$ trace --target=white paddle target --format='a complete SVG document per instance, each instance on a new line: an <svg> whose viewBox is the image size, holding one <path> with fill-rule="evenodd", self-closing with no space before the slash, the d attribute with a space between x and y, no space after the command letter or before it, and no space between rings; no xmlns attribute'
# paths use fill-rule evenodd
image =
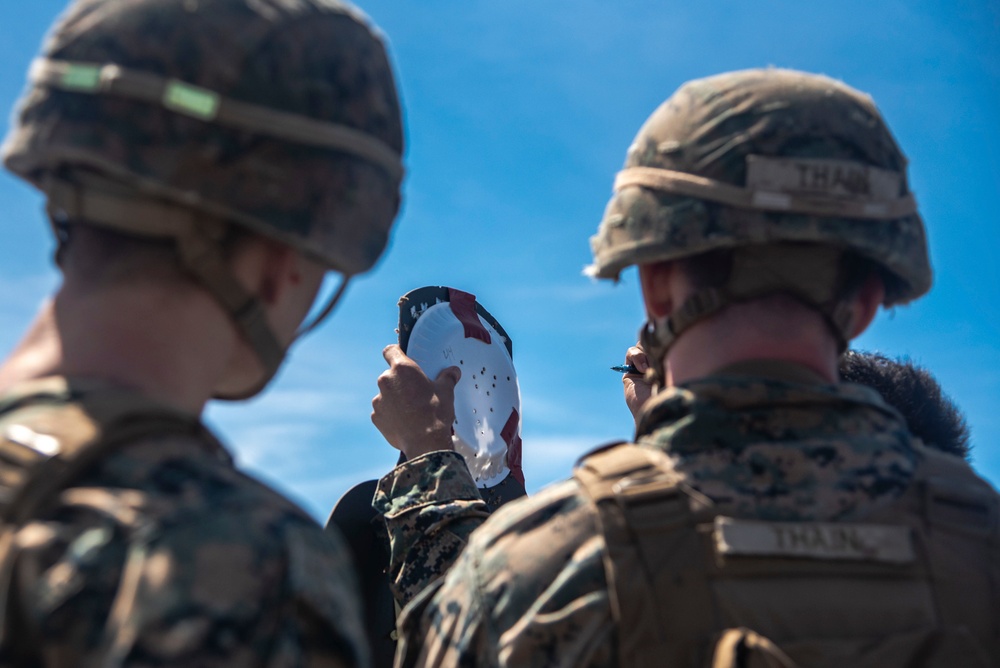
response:
<svg viewBox="0 0 1000 668"><path fill-rule="evenodd" d="M490 344L466 335L464 326L455 315L448 302L427 306L413 326L406 352L432 380L445 368L457 365L463 374L455 390L455 419L453 439L455 450L463 455L478 487L487 488L498 484L511 473L507 463L507 441L514 437L520 440L520 396L517 376L503 338L489 323L479 318L483 327L490 335Z"/></svg>

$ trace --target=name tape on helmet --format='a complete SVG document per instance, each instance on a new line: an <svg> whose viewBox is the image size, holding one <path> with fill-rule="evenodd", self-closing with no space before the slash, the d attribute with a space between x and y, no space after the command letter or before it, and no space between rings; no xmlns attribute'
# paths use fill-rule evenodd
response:
<svg viewBox="0 0 1000 668"><path fill-rule="evenodd" d="M779 158L751 155L746 158L747 173L745 186L758 192L819 195L877 202L887 202L898 198L903 189L903 174L845 160L821 159Z"/></svg>
<svg viewBox="0 0 1000 668"><path fill-rule="evenodd" d="M651 167L633 167L622 170L615 178L615 191L632 186L640 186L668 193L696 198L744 209L871 220L893 220L914 214L918 210L912 194L901 195L903 174L842 160L773 158L747 155L747 184L742 187L685 172Z"/></svg>
<svg viewBox="0 0 1000 668"><path fill-rule="evenodd" d="M888 563L910 563L916 559L910 528L904 526L850 523L796 522L768 522L720 517L715 518L714 537L716 552L723 556L747 556L883 562Z"/></svg>
<svg viewBox="0 0 1000 668"><path fill-rule="evenodd" d="M297 143L343 151L381 167L395 180L401 180L404 172L400 155L380 140L354 128L227 98L213 91L187 83L121 67L112 63L106 64L85 63L39 58L34 61L29 72L29 79L34 85L93 95L112 95L153 104L200 120Z"/></svg>

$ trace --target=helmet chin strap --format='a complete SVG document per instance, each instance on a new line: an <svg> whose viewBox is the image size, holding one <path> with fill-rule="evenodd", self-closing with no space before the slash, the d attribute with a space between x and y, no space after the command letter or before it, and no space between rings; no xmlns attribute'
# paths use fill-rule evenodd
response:
<svg viewBox="0 0 1000 668"><path fill-rule="evenodd" d="M835 338L840 352L845 351L851 337L852 313L848 303L839 298L838 290L841 283L842 250L823 246L787 244L740 248L734 251L733 262L729 277L721 287L699 289L667 316L649 319L639 331L639 341L652 363L646 374L656 392L665 386L664 363L668 352L682 333L698 322L718 313L730 305L778 294L788 295L819 313Z"/></svg>
<svg viewBox="0 0 1000 668"><path fill-rule="evenodd" d="M93 176L84 184L51 178L46 184L49 216L53 222L65 218L148 238L173 239L182 265L213 297L225 311L257 358L262 371L254 382L246 387L218 387L213 392L213 398L224 400L241 400L254 396L275 376L292 342L317 327L332 311L346 289L349 279L346 275L337 290L316 318L300 329L288 345L282 345L269 322L266 310L261 301L240 283L230 269L220 245L227 226L224 221L187 208L135 194L102 179Z"/></svg>
<svg viewBox="0 0 1000 668"><path fill-rule="evenodd" d="M671 329L669 316L647 320L639 330L638 339L650 362L645 375L645 380L650 383L654 395L666 386L664 370L664 364L668 350L676 339Z"/></svg>
<svg viewBox="0 0 1000 668"><path fill-rule="evenodd" d="M266 348L262 349L255 345L248 332L258 330L259 325L243 321L235 314L233 318L245 340L251 345L261 366L262 371L255 383L245 388L233 389L219 388L214 391L213 398L221 400L241 400L249 398L257 394L273 379L291 346L300 338L317 328L332 312L346 290L350 277L344 276L340 284L318 315L307 324L301 326L287 346L281 346L274 340L280 355L276 360L272 357L264 357L270 354ZM251 298L255 305L260 307L260 311L269 332L270 328L266 323L266 314L257 298Z"/></svg>

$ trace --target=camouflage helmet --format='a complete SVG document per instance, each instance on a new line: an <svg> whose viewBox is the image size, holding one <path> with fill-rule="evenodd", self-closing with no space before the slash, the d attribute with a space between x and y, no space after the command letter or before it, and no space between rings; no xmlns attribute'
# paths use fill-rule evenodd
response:
<svg viewBox="0 0 1000 668"><path fill-rule="evenodd" d="M924 228L907 185L904 157L870 97L830 78L794 71L770 68L728 73L689 82L661 105L643 125L631 146L597 234L590 240L595 261L586 272L599 278L616 278L625 266L674 260L717 250L776 244L809 244L851 251L880 267L886 282L885 305L905 303L927 292L932 279Z"/></svg>
<svg viewBox="0 0 1000 668"><path fill-rule="evenodd" d="M18 120L3 148L6 167L52 195L54 178L75 182L78 174L91 173L148 197L196 209L283 242L332 269L350 276L369 269L382 253L400 201L402 135L401 114L393 78L382 42L355 9L336 0L77 0L56 25L29 74L31 86L20 106Z"/></svg>
<svg viewBox="0 0 1000 668"><path fill-rule="evenodd" d="M324 313L329 312L350 276L370 269L382 253L400 203L402 136L401 113L393 76L382 41L355 8L336 0L76 0L57 23L29 73L30 85L3 150L5 166L46 193L51 218L113 228L129 234L174 239L183 265L223 305L261 362L261 382L255 388L218 391L224 398L241 398L257 392L279 367L287 348L277 341L259 301L235 280L218 245L230 224L281 242L344 276L344 282Z"/></svg>

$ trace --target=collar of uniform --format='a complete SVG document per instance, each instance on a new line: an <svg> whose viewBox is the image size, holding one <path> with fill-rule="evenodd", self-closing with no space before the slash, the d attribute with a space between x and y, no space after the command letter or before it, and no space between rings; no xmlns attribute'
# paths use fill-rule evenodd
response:
<svg viewBox="0 0 1000 668"><path fill-rule="evenodd" d="M898 412L887 404L875 390L861 385L846 383L831 384L810 369L791 363L763 360L731 365L710 375L663 391L646 403L638 423L636 434L637 440L669 425L679 428L682 419L705 419L712 413L723 419L735 413L768 409L784 405L808 406L843 413L850 407L876 411L884 414L887 419L905 424Z"/></svg>
<svg viewBox="0 0 1000 668"><path fill-rule="evenodd" d="M99 397L99 401L125 401L127 406L136 403L142 414L169 413L189 421L202 435L202 442L221 459L231 464L233 460L228 450L204 424L198 415L177 409L143 397L136 389L101 379L89 377L70 377L55 375L15 383L7 391L0 393L0 417L26 406L49 405L61 405L84 401L85 397Z"/></svg>
<svg viewBox="0 0 1000 668"><path fill-rule="evenodd" d="M711 376L746 376L806 385L829 385L830 381L811 368L800 364L782 360L766 359L756 359L737 362L727 365L712 373Z"/></svg>
<svg viewBox="0 0 1000 668"><path fill-rule="evenodd" d="M0 394L0 414L23 403L34 403L52 401L61 402L72 401L86 394L101 392L123 392L140 394L136 389L105 380L91 377L71 377L55 375L18 382ZM170 409L174 412L180 412L176 409ZM194 420L197 416L191 414Z"/></svg>
<svg viewBox="0 0 1000 668"><path fill-rule="evenodd" d="M87 387L79 388L76 383L63 376L49 376L18 382L0 394L0 413L6 412L26 403L30 403L50 401L70 401L75 391L89 391L105 384L100 381L81 380Z"/></svg>

